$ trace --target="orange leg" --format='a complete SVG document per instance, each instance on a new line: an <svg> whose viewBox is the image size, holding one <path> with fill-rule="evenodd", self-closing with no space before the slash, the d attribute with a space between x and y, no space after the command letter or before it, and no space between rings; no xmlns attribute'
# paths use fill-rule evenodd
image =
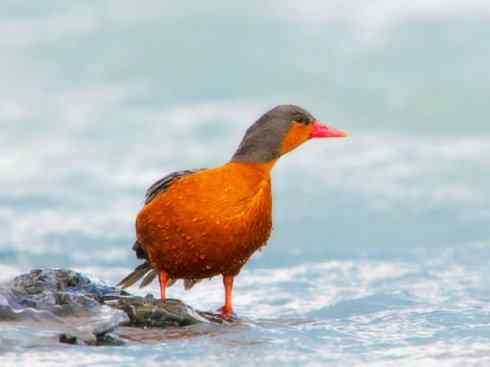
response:
<svg viewBox="0 0 490 367"><path fill-rule="evenodd" d="M223 282L225 290L225 302L224 306L220 309L219 310L220 314L225 318L229 319L232 318L233 314L232 303L232 295L233 283L234 277L229 275L224 275L223 278Z"/></svg>
<svg viewBox="0 0 490 367"><path fill-rule="evenodd" d="M161 296L161 300L164 301L165 301L166 297L166 291L168 279L168 274L165 272L160 270L159 275L160 290Z"/></svg>

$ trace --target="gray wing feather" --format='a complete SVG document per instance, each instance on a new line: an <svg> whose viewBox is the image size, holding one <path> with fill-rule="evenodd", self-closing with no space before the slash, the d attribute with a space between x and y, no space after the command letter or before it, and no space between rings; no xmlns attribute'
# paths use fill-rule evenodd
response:
<svg viewBox="0 0 490 367"><path fill-rule="evenodd" d="M177 171L170 174L157 181L147 189L145 196L145 205L151 202L156 196L162 192L166 191L174 181L182 177L204 170L205 169L195 169L191 170L187 170Z"/></svg>

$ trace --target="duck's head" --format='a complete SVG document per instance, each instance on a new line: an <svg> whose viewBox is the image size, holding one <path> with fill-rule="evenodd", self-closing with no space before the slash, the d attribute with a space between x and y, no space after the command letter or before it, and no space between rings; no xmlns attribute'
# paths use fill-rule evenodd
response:
<svg viewBox="0 0 490 367"><path fill-rule="evenodd" d="M248 128L243 139L231 160L235 162L264 163L273 162L283 155L287 153L309 140L316 138L327 138L346 137L347 133L321 123L311 114L303 108L293 105L279 105L262 115L252 126Z"/></svg>

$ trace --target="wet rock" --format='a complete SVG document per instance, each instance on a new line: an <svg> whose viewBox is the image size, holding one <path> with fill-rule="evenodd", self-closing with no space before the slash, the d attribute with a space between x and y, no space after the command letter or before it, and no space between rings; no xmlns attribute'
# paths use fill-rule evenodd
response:
<svg viewBox="0 0 490 367"><path fill-rule="evenodd" d="M169 299L163 302L150 295L143 297L134 296L123 290L91 279L78 272L62 269L37 269L15 278L9 283L0 288L0 322L48 322L50 326L60 324L59 342L68 344L89 345L124 345L126 341L117 335L117 330L121 325L125 328L155 328L178 327L211 322L224 322L220 317L212 313L197 311L177 299Z"/></svg>
<svg viewBox="0 0 490 367"><path fill-rule="evenodd" d="M126 326L147 327L158 327L181 326L185 326L208 321L204 314L194 310L191 307L176 299L168 299L164 302L157 300L151 296L145 297L128 297L120 298L116 300L106 301L109 306L122 310L128 315L129 320Z"/></svg>
<svg viewBox="0 0 490 367"><path fill-rule="evenodd" d="M98 346L121 346L126 345L126 342L123 340L118 336L111 333L106 333L108 334L97 335L95 345Z"/></svg>
<svg viewBox="0 0 490 367"><path fill-rule="evenodd" d="M33 308L39 310L47 310L52 312L57 315L67 315L75 313L79 311L88 310L98 306L103 303L104 299L112 297L118 297L130 295L128 293L117 288L108 286L101 282L96 283L80 273L71 270L57 269L36 269L27 274L20 275L13 280L10 290L15 302L20 306Z"/></svg>
<svg viewBox="0 0 490 367"><path fill-rule="evenodd" d="M77 336L69 335L64 333L59 336L59 342L62 343L74 345L78 344L78 338Z"/></svg>

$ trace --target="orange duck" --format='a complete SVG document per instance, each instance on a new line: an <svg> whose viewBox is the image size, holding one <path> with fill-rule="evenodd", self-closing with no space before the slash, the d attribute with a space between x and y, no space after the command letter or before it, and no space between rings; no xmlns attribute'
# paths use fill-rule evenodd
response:
<svg viewBox="0 0 490 367"><path fill-rule="evenodd" d="M129 287L143 277L140 287L147 286L158 274L162 300L166 299L166 289L179 279L183 279L185 289L189 289L200 280L222 274L225 291L225 304L219 311L226 319L232 316L232 294L233 280L254 252L266 244L272 229L271 169L279 158L312 138L345 137L346 133L320 123L306 110L294 105L282 105L274 108L259 118L246 132L242 142L229 162L217 168L177 171L159 180L147 190L145 204L137 216L136 223L137 239L133 247L137 257L146 260L118 284L124 288Z"/></svg>

